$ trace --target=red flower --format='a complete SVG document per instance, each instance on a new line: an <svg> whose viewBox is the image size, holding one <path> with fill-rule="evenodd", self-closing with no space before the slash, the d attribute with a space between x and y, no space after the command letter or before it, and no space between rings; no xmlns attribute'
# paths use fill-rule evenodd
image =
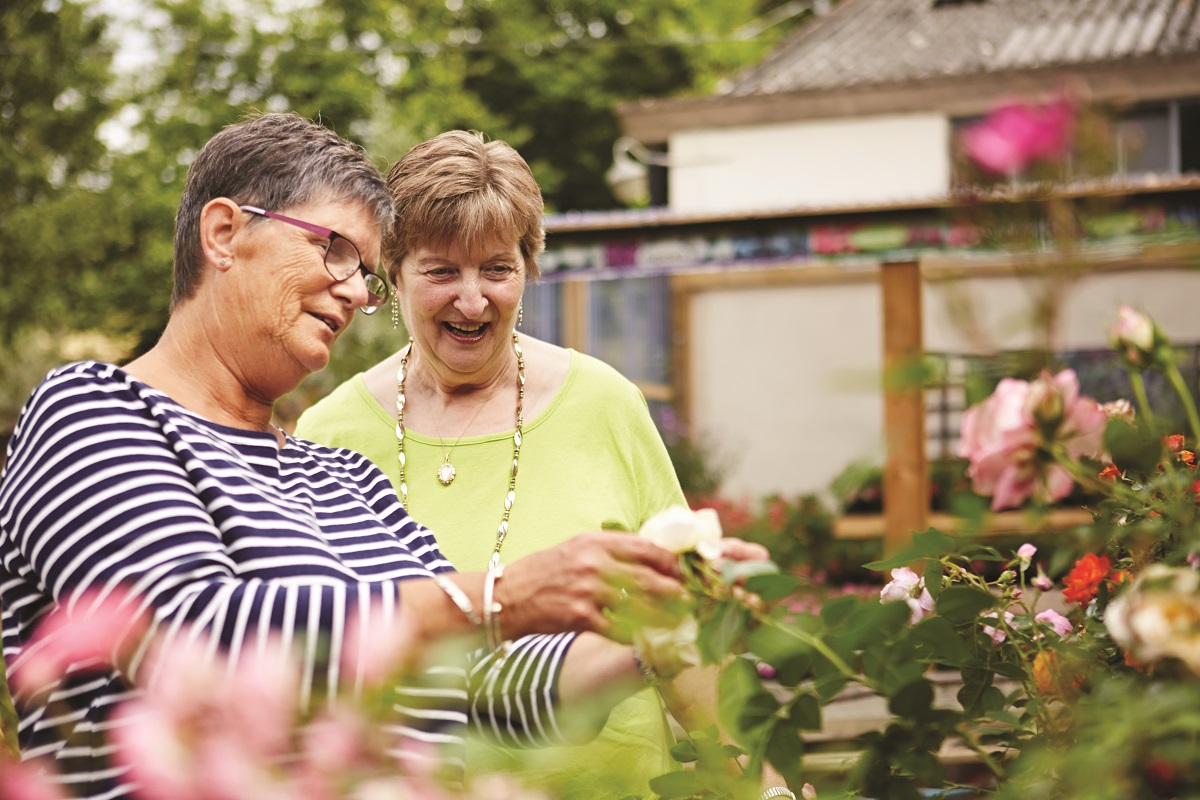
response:
<svg viewBox="0 0 1200 800"><path fill-rule="evenodd" d="M1172 452L1177 452L1182 449L1184 442L1184 436L1181 434L1171 434L1162 438L1168 450Z"/></svg>
<svg viewBox="0 0 1200 800"><path fill-rule="evenodd" d="M1182 462L1194 468L1196 459L1195 453L1189 450L1181 450L1178 455L1178 459Z"/></svg>
<svg viewBox="0 0 1200 800"><path fill-rule="evenodd" d="M1098 475L1098 477L1103 480L1111 480L1115 481L1121 474L1119 469L1113 464L1108 464Z"/></svg>
<svg viewBox="0 0 1200 800"><path fill-rule="evenodd" d="M1064 580L1064 599L1084 607L1094 598L1100 585L1111 571L1111 564L1105 555L1087 554L1077 561Z"/></svg>
<svg viewBox="0 0 1200 800"><path fill-rule="evenodd" d="M1191 492L1196 496L1196 502L1200 503L1200 479L1196 479L1192 484L1190 488Z"/></svg>
<svg viewBox="0 0 1200 800"><path fill-rule="evenodd" d="M1108 585L1111 591L1124 584L1129 583L1133 580L1131 574L1128 570L1116 570L1109 576Z"/></svg>

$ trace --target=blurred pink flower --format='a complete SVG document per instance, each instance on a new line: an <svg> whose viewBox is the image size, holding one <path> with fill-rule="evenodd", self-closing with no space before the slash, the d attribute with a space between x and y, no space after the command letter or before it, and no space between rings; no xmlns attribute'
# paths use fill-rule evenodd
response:
<svg viewBox="0 0 1200 800"><path fill-rule="evenodd" d="M13 691L21 694L37 692L50 687L72 667L102 666L115 663L126 650L139 643L149 624L149 617L140 610L139 602L131 593L117 590L109 593L88 591L66 600L66 605L57 606L39 622L32 639L12 665L8 680Z"/></svg>
<svg viewBox="0 0 1200 800"><path fill-rule="evenodd" d="M1008 103L996 109L980 122L966 129L962 135L963 148L968 157L985 169L998 175L1011 175L1019 173L1036 161L1052 161L1064 157L1069 149L1073 132L1075 112L1073 104L1065 97L1044 104Z"/></svg>
<svg viewBox="0 0 1200 800"><path fill-rule="evenodd" d="M1047 609L1036 615L1035 620L1049 625L1060 637L1068 635L1072 631L1073 627L1072 623L1066 617L1051 609Z"/></svg>
<svg viewBox="0 0 1200 800"><path fill-rule="evenodd" d="M880 602L904 601L911 609L910 624L915 624L933 611L935 604L924 584L923 578L918 576L908 566L891 570L892 580L881 589Z"/></svg>
<svg viewBox="0 0 1200 800"><path fill-rule="evenodd" d="M195 773L192 743L185 740L180 725L160 708L141 698L124 701L112 714L109 741L114 747L114 763L128 769L131 780L139 785L139 799L144 800L205 800Z"/></svg>
<svg viewBox="0 0 1200 800"><path fill-rule="evenodd" d="M1072 477L1048 452L1051 445L1061 445L1069 459L1098 454L1102 447L1103 432L1107 419L1101 406L1091 399L1080 395L1078 381L1073 370L1064 370L1055 375L1045 372L1032 382L1004 377L990 397L967 410L963 418L958 453L969 460L968 474L977 493L992 497L991 509L995 511L1020 506L1033 494L1046 501L1056 501L1069 494L1073 485Z"/></svg>
<svg viewBox="0 0 1200 800"><path fill-rule="evenodd" d="M1024 570L1028 568L1034 555L1037 553L1037 547L1031 543L1023 543L1018 549L1016 553L1020 561L1021 569Z"/></svg>
<svg viewBox="0 0 1200 800"><path fill-rule="evenodd" d="M47 781L40 774L32 761L21 762L0 757L0 786L4 800L69 800L69 796L58 786Z"/></svg>

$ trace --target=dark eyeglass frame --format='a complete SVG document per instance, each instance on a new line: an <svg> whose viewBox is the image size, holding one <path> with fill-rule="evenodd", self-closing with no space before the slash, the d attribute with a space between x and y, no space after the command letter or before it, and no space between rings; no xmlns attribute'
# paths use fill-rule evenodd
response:
<svg viewBox="0 0 1200 800"><path fill-rule="evenodd" d="M389 295L389 289L386 281L377 273L366 266L356 246L346 237L328 228L253 206L240 205L241 211L277 220L316 234L328 240L328 244L324 245L323 264L328 274L337 282L342 282L359 273L363 274L369 298L367 304L358 309L367 315L371 315L387 302ZM328 255L336 240L344 241L357 256L358 266L344 275L340 275L334 272L328 263ZM381 291L372 291L373 282Z"/></svg>

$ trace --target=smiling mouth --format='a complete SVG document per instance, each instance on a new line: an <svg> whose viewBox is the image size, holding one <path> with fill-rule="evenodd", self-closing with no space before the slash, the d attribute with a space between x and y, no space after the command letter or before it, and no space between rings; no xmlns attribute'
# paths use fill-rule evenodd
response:
<svg viewBox="0 0 1200 800"><path fill-rule="evenodd" d="M340 322L336 319L319 314L310 312L310 315L323 322L332 332L336 333L340 330L341 326Z"/></svg>
<svg viewBox="0 0 1200 800"><path fill-rule="evenodd" d="M479 323L473 326L464 326L456 325L443 321L442 325L448 332L457 337L464 338L477 338L481 336L491 323Z"/></svg>

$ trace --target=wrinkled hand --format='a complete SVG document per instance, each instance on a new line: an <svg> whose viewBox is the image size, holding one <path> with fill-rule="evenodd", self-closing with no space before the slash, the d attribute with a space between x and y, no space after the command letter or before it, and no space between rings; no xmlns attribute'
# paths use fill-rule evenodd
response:
<svg viewBox="0 0 1200 800"><path fill-rule="evenodd" d="M769 551L763 545L730 537L721 538L721 558L715 562L715 566L719 569L722 560L727 559L735 561L765 561L770 559Z"/></svg>
<svg viewBox="0 0 1200 800"><path fill-rule="evenodd" d="M676 604L687 596L681 584L678 556L643 539L623 533L587 533L575 537L557 546L528 556L510 564L496 587L496 598L503 608L501 620L505 636L514 637L534 633L592 631L605 635L612 635L612 622L605 610L616 605L625 597L637 597L650 606Z"/></svg>

